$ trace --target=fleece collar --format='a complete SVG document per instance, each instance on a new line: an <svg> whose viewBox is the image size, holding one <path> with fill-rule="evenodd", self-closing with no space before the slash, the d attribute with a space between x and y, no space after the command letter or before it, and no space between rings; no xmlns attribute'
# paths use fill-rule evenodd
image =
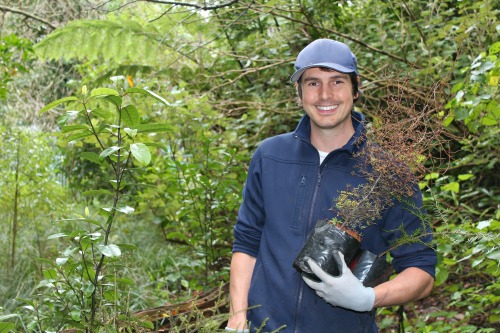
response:
<svg viewBox="0 0 500 333"><path fill-rule="evenodd" d="M348 142L344 145L341 149L346 151L352 154L360 150L364 144L363 140L360 139L363 138L366 131L365 126L365 116L361 113L356 111L352 111L353 124L355 132ZM310 119L308 115L304 115L300 121L297 127L294 132L294 136L295 136L309 143L310 143L311 128L310 123Z"/></svg>

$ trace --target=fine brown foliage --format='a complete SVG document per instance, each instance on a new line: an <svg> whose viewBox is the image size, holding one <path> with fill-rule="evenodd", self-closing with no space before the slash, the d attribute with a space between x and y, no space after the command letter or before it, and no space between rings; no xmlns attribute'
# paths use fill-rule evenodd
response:
<svg viewBox="0 0 500 333"><path fill-rule="evenodd" d="M381 218L383 211L398 202L408 205L408 209L422 219L426 220L422 211L412 207L408 200L418 188L418 181L429 172L435 159L448 158L449 154L445 132L439 113L441 106L442 85L438 84L426 93L408 94L406 89L410 84L410 77L388 80L386 97L375 111L370 109L367 113L372 122L366 126L368 131L356 143L363 148L354 156L358 163L353 173L364 178L366 182L356 187L346 187L334 201L332 209L336 215L330 222L340 225L345 229L365 228Z"/></svg>

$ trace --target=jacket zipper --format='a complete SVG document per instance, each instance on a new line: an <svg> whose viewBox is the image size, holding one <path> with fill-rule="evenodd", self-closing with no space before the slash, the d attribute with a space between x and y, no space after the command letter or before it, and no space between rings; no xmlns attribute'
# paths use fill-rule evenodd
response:
<svg viewBox="0 0 500 333"><path fill-rule="evenodd" d="M311 203L311 207L309 215L307 220L306 231L310 229L310 225L312 224L312 220L314 215L314 208L316 204L317 196L320 185L322 180L321 173L321 168L319 168L315 186ZM298 297L295 314L298 314L301 306L305 284L301 283L298 293ZM299 317L301 316L296 315L294 325L294 333L300 333L298 327ZM308 233L306 232L304 236L304 244L307 237Z"/></svg>

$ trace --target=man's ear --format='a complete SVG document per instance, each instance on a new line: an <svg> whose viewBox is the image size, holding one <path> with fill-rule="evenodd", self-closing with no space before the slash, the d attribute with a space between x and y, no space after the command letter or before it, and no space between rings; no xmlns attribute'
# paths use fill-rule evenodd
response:
<svg viewBox="0 0 500 333"><path fill-rule="evenodd" d="M302 93L301 88L299 84L299 82L295 82L294 85L296 90L297 98L297 102L299 106L302 106Z"/></svg>
<svg viewBox="0 0 500 333"><path fill-rule="evenodd" d="M356 79L358 83L358 88L356 92L354 92L353 97L356 101L360 96L361 79L360 77L359 74L356 78Z"/></svg>

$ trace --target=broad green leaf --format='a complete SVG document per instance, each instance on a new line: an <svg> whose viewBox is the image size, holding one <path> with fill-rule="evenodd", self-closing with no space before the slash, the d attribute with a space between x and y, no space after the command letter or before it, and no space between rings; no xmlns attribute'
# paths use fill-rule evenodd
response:
<svg viewBox="0 0 500 333"><path fill-rule="evenodd" d="M462 175L458 175L458 179L461 180L467 180L473 177L475 175L471 174L460 174Z"/></svg>
<svg viewBox="0 0 500 333"><path fill-rule="evenodd" d="M17 314L8 314L6 315L1 315L0 317L0 321L4 321L4 320L12 318L17 318L21 316Z"/></svg>
<svg viewBox="0 0 500 333"><path fill-rule="evenodd" d="M124 132L129 136L134 139L137 134L137 129L133 129L126 127L128 128L124 128Z"/></svg>
<svg viewBox="0 0 500 333"><path fill-rule="evenodd" d="M80 155L81 158L92 162L101 165L102 163L103 162L99 159L99 155L97 153L91 152L82 152Z"/></svg>
<svg viewBox="0 0 500 333"><path fill-rule="evenodd" d="M73 96L68 96L70 97L65 97L52 102L48 104L39 111L39 114L41 114L63 103L70 101L76 101L79 99Z"/></svg>
<svg viewBox="0 0 500 333"><path fill-rule="evenodd" d="M121 255L121 251L119 247L118 246L113 244L108 244L110 245L99 245L99 251L104 255L108 257L117 257Z"/></svg>
<svg viewBox="0 0 500 333"><path fill-rule="evenodd" d="M145 144L141 143L134 143L130 145L130 150L134 158L142 165L147 165L150 163L151 159L151 154L148 147Z"/></svg>
<svg viewBox="0 0 500 333"><path fill-rule="evenodd" d="M486 257L490 259L495 260L500 262L500 250L497 250L487 254Z"/></svg>
<svg viewBox="0 0 500 333"><path fill-rule="evenodd" d="M57 271L54 269L47 269L42 271L43 274L46 279L51 279L53 280L57 279Z"/></svg>
<svg viewBox="0 0 500 333"><path fill-rule="evenodd" d="M96 108L91 110L91 114L97 117L104 119L109 119L113 115L112 111L100 108Z"/></svg>
<svg viewBox="0 0 500 333"><path fill-rule="evenodd" d="M131 105L128 105L122 109L122 121L126 124L132 127L140 123L140 116L138 111L135 106Z"/></svg>
<svg viewBox="0 0 500 333"><path fill-rule="evenodd" d="M121 106L122 104L122 100L121 96L109 95L105 96L104 95L104 99L111 103L117 107Z"/></svg>
<svg viewBox="0 0 500 333"><path fill-rule="evenodd" d="M62 127L61 129L62 133L66 133L78 130L89 130L88 126L80 124L76 124L78 125L67 125Z"/></svg>
<svg viewBox="0 0 500 333"><path fill-rule="evenodd" d="M47 237L47 239L56 239L64 237L67 237L68 235L64 233L56 233L58 234L54 234Z"/></svg>
<svg viewBox="0 0 500 333"><path fill-rule="evenodd" d="M497 41L491 45L489 49L489 53L490 55L494 55L500 52L500 41Z"/></svg>
<svg viewBox="0 0 500 333"><path fill-rule="evenodd" d="M128 93L140 93L142 94L151 96L164 104L168 106L172 105L166 100L162 97L151 91L146 89L136 88L130 88L125 91Z"/></svg>
<svg viewBox="0 0 500 333"><path fill-rule="evenodd" d="M115 210L126 214L130 214L134 212L136 210L133 208L128 206L125 206L121 207L115 208L117 209Z"/></svg>
<svg viewBox="0 0 500 333"><path fill-rule="evenodd" d="M109 156L110 155L121 149L121 147L114 146L106 149L99 155L99 159L102 160Z"/></svg>
<svg viewBox="0 0 500 333"><path fill-rule="evenodd" d="M16 325L14 323L2 322L0 322L0 329L0 333L8 333L14 330ZM3 317L6 317L4 316L0 317L0 321L2 321L2 318Z"/></svg>
<svg viewBox="0 0 500 333"><path fill-rule="evenodd" d="M78 114L82 111L79 111L72 110L66 112L57 119L57 124L60 126L64 126L67 122L77 118ZM81 110L83 111L85 110Z"/></svg>
<svg viewBox="0 0 500 333"><path fill-rule="evenodd" d="M74 141L80 139L91 136L92 134L92 132L88 129L86 130L81 132L75 133L71 135L68 136L67 139L68 142Z"/></svg>
<svg viewBox="0 0 500 333"><path fill-rule="evenodd" d="M460 184L457 182L452 182L450 183L445 185L441 187L441 190L446 191L450 191L456 193L458 193L460 190Z"/></svg>
<svg viewBox="0 0 500 333"><path fill-rule="evenodd" d="M64 265L68 260L70 258L56 258L56 264L60 266Z"/></svg>
<svg viewBox="0 0 500 333"><path fill-rule="evenodd" d="M91 97L102 96L119 96L120 94L116 90L108 88L96 88L91 91Z"/></svg>

